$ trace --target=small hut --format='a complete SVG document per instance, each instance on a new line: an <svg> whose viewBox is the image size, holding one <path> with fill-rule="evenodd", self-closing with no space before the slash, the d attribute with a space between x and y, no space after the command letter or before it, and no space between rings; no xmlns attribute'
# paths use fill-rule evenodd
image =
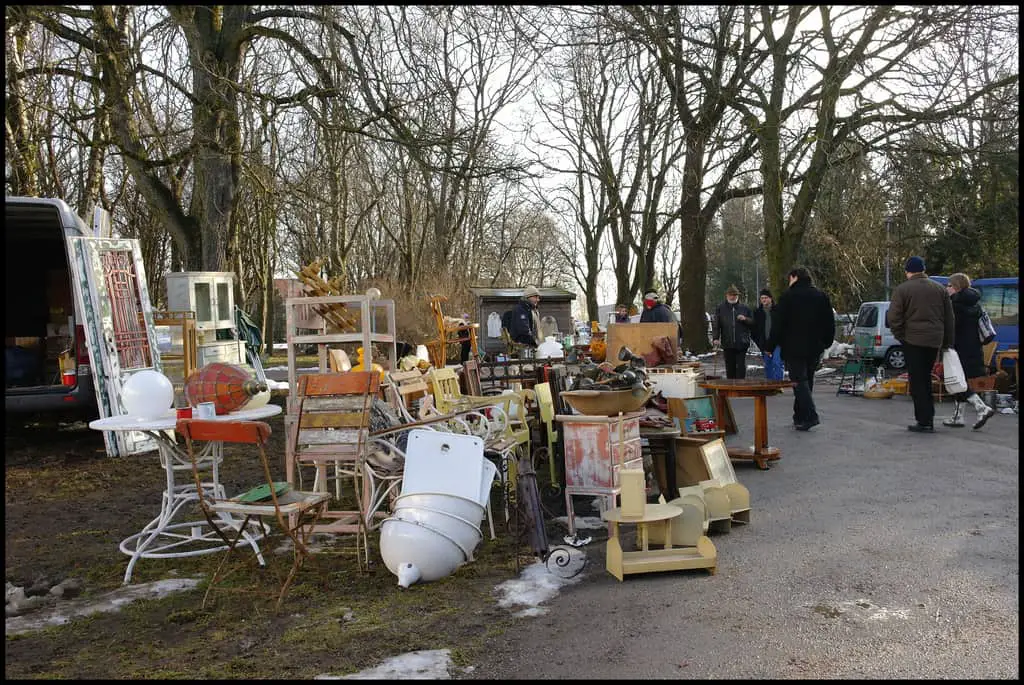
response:
<svg viewBox="0 0 1024 685"><path fill-rule="evenodd" d="M491 354L504 351L504 345L500 337L501 315L506 311L514 307L523 295L525 287L515 288L500 288L470 287L470 291L474 296L476 304L476 319L480 324L478 345L482 353ZM538 312L542 320L549 316L554 318L558 333L562 336L573 333L573 323L571 313L572 302L576 297L575 293L561 288L547 287L538 287L541 299L538 308Z"/></svg>

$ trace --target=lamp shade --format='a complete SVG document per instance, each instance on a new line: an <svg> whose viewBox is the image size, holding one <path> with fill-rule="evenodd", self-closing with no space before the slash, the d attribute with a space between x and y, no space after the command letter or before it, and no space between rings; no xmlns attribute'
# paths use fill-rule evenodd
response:
<svg viewBox="0 0 1024 685"><path fill-rule="evenodd" d="M133 374L127 379L122 387L121 396L121 402L128 415L146 418L157 418L167 413L173 404L174 396L174 390L171 381L162 373L149 369L144 369Z"/></svg>

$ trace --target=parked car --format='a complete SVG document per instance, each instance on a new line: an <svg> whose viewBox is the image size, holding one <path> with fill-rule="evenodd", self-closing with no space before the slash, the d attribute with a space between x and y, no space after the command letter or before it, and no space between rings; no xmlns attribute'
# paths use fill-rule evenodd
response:
<svg viewBox="0 0 1024 685"><path fill-rule="evenodd" d="M863 302L859 309L853 331L855 342L862 339L869 339L866 349L872 357L883 360L884 365L891 370L902 372L906 366L905 354L901 344L893 335L887 324L886 316L890 305L889 301Z"/></svg>
<svg viewBox="0 0 1024 685"><path fill-rule="evenodd" d="M6 293L5 364L5 412L43 412L61 410L78 410L89 416L98 416L89 356L73 293L67 237L89 236L92 232L67 204L59 199L5 196Z"/></svg>

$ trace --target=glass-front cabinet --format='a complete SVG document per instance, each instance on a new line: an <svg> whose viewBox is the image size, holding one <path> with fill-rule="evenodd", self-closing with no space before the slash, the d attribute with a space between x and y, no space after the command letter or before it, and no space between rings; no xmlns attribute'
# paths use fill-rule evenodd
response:
<svg viewBox="0 0 1024 685"><path fill-rule="evenodd" d="M234 318L233 289L235 274L231 272L177 272L166 274L168 309L195 313L195 327L197 342L197 365L201 367L213 362L240 364L246 363L244 342L238 339Z"/></svg>
<svg viewBox="0 0 1024 685"><path fill-rule="evenodd" d="M166 274L168 301L168 310L194 311L196 315L196 328L202 337L210 341L217 339L216 331L220 329L233 329L235 325L233 315L234 306L233 297L233 284L235 276L234 272L179 272Z"/></svg>

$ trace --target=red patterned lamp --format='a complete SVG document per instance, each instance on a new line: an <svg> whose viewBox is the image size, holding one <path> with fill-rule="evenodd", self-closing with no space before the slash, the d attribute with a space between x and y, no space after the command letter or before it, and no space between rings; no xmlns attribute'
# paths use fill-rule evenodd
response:
<svg viewBox="0 0 1024 685"><path fill-rule="evenodd" d="M237 365L222 363L211 363L195 371L186 381L184 389L185 396L191 407L196 407L203 402L214 402L217 415L222 415L241 408L257 394L268 389L266 384L254 378L243 368Z"/></svg>

